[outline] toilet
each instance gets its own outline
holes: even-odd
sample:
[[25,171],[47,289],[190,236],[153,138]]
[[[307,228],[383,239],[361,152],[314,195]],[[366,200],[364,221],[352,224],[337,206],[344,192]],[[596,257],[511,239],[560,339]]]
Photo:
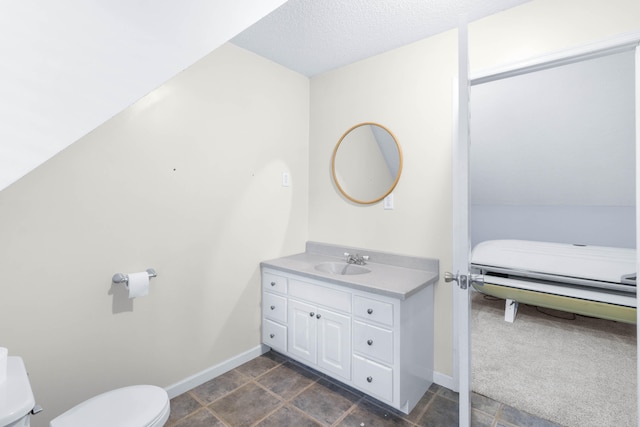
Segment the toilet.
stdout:
[[[106,392],[82,402],[49,422],[51,427],[162,427],[166,422],[170,413],[170,405],[168,396],[165,390],[159,387],[150,385],[135,385]],[[20,357],[9,357],[7,365],[7,380],[0,384],[0,427],[30,427],[30,416],[36,405],[23,361]]]

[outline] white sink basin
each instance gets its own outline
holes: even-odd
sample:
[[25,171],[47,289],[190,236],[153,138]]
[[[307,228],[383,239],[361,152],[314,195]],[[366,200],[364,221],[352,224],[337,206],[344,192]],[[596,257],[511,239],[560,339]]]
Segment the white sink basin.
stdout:
[[370,272],[371,270],[365,267],[357,265],[352,264],[348,264],[344,262],[323,262],[315,266],[315,269],[322,272],[338,275],[352,275],[365,274]]

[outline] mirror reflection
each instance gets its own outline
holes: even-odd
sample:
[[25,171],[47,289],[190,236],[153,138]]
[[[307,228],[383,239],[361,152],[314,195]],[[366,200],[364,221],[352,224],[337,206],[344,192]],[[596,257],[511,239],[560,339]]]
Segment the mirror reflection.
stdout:
[[400,177],[402,166],[402,154],[400,146],[392,132],[380,124],[368,122],[355,125],[345,132],[338,142],[334,150],[332,161],[332,171],[334,182],[341,193],[351,201],[363,204],[370,204],[381,200],[393,191]]

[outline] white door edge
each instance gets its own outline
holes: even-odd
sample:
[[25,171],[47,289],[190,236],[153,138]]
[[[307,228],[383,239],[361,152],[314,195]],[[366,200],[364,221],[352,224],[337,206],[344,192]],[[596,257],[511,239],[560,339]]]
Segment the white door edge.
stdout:
[[[636,83],[635,87],[636,147],[636,207],[640,204],[640,47],[640,32],[627,33],[601,41],[535,58],[522,62],[478,73],[464,79],[459,76],[469,76],[468,67],[468,46],[466,22],[461,22],[458,29],[458,77],[454,79],[453,108],[454,108],[452,169],[453,215],[453,274],[468,274],[468,265],[462,266],[459,261],[462,256],[464,238],[467,243],[467,262],[470,252],[468,218],[468,171],[469,117],[469,95],[467,91],[471,86],[570,63],[623,51],[635,49],[636,60],[635,65]],[[470,296],[469,291],[463,291],[453,283],[453,329],[454,333],[453,346],[453,378],[460,394],[459,426],[463,427],[470,426],[471,412],[470,404],[471,384],[471,357]],[[636,242],[640,242],[640,210],[636,209]],[[638,381],[637,409],[640,414],[640,381]],[[640,251],[637,251],[637,269],[640,270]],[[640,328],[638,328],[638,351],[640,355]],[[466,212],[461,212],[460,201],[465,204]],[[637,313],[637,324],[640,325],[640,314]],[[640,358],[637,367],[640,380]],[[638,427],[640,427],[640,417],[638,417]],[[462,190],[464,194],[458,194]]]
[[[637,250],[640,239],[640,215],[638,207],[640,200],[640,46],[636,46],[635,51],[635,131],[636,171],[636,272],[640,271],[640,251]],[[640,414],[640,357],[637,362],[637,407],[637,414]],[[640,328],[637,327],[640,323],[640,310],[636,309],[637,348],[637,353],[640,354]],[[640,415],[638,415],[638,426],[640,427]],[[636,286],[636,298],[638,298],[638,289]]]

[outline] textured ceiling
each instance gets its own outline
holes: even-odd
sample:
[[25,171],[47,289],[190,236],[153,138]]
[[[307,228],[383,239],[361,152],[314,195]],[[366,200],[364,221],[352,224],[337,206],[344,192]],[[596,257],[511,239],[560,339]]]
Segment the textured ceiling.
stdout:
[[457,27],[460,15],[465,15],[470,22],[529,1],[525,0],[291,0],[231,40],[233,43],[307,76],[312,76],[413,42]]

